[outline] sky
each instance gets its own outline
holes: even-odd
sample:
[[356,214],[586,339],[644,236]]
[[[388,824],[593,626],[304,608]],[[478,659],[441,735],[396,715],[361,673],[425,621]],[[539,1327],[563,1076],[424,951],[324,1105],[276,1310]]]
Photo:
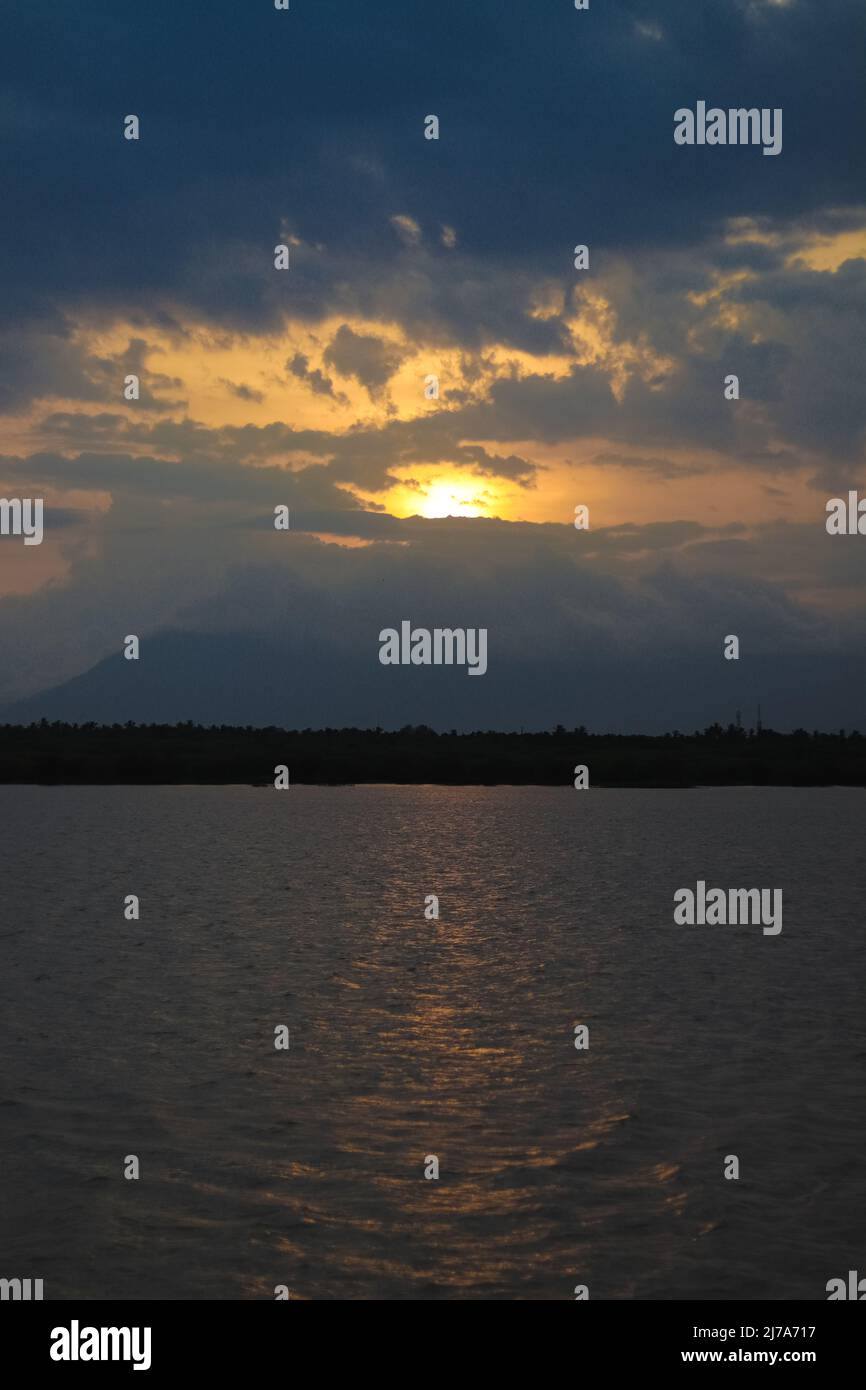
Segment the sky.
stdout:
[[[0,20],[0,496],[45,499],[43,544],[0,537],[0,714],[250,722],[546,728],[554,723],[653,732],[763,716],[777,727],[866,728],[864,537],[827,535],[826,502],[855,488],[865,497],[866,185],[863,174],[865,16],[860,0],[597,0],[579,12],[569,0],[295,1],[283,12],[268,0],[173,2],[6,0]],[[379,632],[401,624],[487,629],[488,673],[382,667]],[[782,109],[783,150],[674,143],[675,111],[698,105]],[[140,662],[123,661],[125,635],[140,636]],[[275,506],[290,507],[290,531],[274,530]],[[739,636],[739,662],[722,656],[727,635]],[[139,140],[123,138],[127,115],[139,117]],[[124,399],[128,375],[140,377],[140,399]],[[740,399],[725,399],[728,374],[739,377]],[[289,269],[275,269],[275,246],[288,247]],[[589,508],[589,528],[574,528],[575,507]],[[588,246],[588,268],[575,268],[575,246]],[[424,138],[429,115],[439,118],[439,139]]]

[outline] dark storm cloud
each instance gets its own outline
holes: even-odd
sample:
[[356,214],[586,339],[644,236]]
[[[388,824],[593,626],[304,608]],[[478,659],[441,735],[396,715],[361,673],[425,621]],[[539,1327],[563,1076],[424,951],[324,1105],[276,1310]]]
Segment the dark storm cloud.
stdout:
[[[190,419],[141,422],[109,412],[93,415],[57,411],[41,421],[41,435],[56,437],[66,449],[88,447],[98,452],[67,456],[42,454],[20,459],[0,457],[0,469],[27,472],[35,457],[43,468],[50,459],[68,486],[86,486],[95,465],[103,481],[98,486],[111,486],[111,453],[122,454],[130,446],[177,460],[176,465],[160,459],[139,459],[138,476],[144,476],[149,465],[159,465],[159,485],[174,490],[173,479],[197,480],[206,497],[208,488],[207,465],[219,463],[234,474],[238,488],[260,486],[260,461],[280,457],[311,456],[325,460],[325,468],[335,482],[352,483],[372,491],[385,490],[397,481],[393,470],[413,464],[454,464],[483,477],[500,477],[530,486],[538,470],[535,462],[515,453],[495,454],[480,445],[465,443],[462,413],[447,412],[409,420],[392,420],[380,427],[354,427],[342,433],[316,429],[296,429],[281,423],[210,428]],[[113,486],[122,493],[131,486],[129,468],[117,473]]]
[[324,395],[336,400],[346,400],[343,396],[335,392],[333,381],[322,373],[320,369],[310,369],[308,356],[299,352],[286,362],[286,368],[292,375],[306,383],[315,394]]
[[[698,240],[724,215],[797,217],[860,198],[864,166],[857,131],[864,10],[856,0],[776,5],[629,0],[578,14],[568,3],[545,5],[384,0],[374,6],[327,0],[282,11],[223,0],[189,8],[164,0],[131,9],[112,0],[92,0],[85,6],[8,0],[0,24],[4,142],[0,166],[5,208],[0,245],[6,315],[37,317],[62,300],[171,311],[174,304],[234,326],[275,326],[284,311],[311,316],[345,301],[347,281],[373,280],[395,257],[393,218],[410,218],[422,228],[455,227],[461,254],[489,265],[555,273],[578,239],[605,251]],[[784,108],[784,151],[771,161],[752,148],[696,149],[673,145],[673,110],[698,100]],[[446,295],[455,255],[431,236],[425,257],[443,263],[433,306],[445,320],[461,306]],[[275,279],[271,252],[286,224],[303,242],[289,274]],[[143,121],[139,143],[121,139],[122,117],[134,111]],[[423,117],[430,111],[441,117],[441,140],[423,140]],[[415,248],[396,250],[410,262]]]
[[754,281],[746,281],[731,293],[732,302],[748,306],[760,315],[774,314],[775,333],[786,340],[775,348],[781,354],[776,381],[770,377],[766,385],[775,396],[774,423],[779,434],[836,457],[841,476],[847,476],[850,464],[862,464],[866,432],[866,392],[862,389],[866,361],[866,260],[845,261],[834,274],[813,271],[801,264],[774,270]]
[[102,394],[86,368],[85,356],[78,345],[74,343],[66,326],[55,324],[53,332],[43,332],[34,324],[20,329],[8,324],[0,332],[0,413],[8,413],[27,405],[36,398],[53,393],[81,400],[98,400]]
[[372,394],[377,394],[399,367],[407,354],[392,344],[373,335],[355,333],[348,324],[342,324],[324,352],[324,361],[344,377],[353,377]]
[[0,475],[19,491],[39,485],[108,492],[117,499],[138,505],[140,498],[167,499],[184,498],[200,504],[260,499],[263,505],[292,504],[301,499],[310,505],[349,509],[360,505],[352,495],[337,487],[324,466],[316,465],[293,472],[277,467],[244,468],[228,460],[189,458],[176,462],[150,456],[102,452],[68,456],[47,452],[18,459],[0,455]]
[[[607,439],[623,460],[623,445],[661,451],[715,451],[749,467],[776,472],[809,466],[835,488],[862,468],[866,406],[861,384],[866,358],[866,260],[849,260],[834,271],[811,269],[792,252],[806,233],[802,226],[794,237],[765,222],[760,234],[781,239],[762,272],[726,277],[731,268],[744,272],[743,263],[731,262],[719,286],[719,240],[681,252],[649,252],[615,264],[574,301],[577,312],[592,315],[592,295],[599,291],[610,306],[610,336],[597,362],[574,362],[568,372],[518,374],[505,366],[480,400],[442,380],[443,400],[453,407],[411,420],[391,420],[381,426],[360,425],[340,433],[317,429],[296,430],[277,421],[265,426],[209,428],[192,420],[135,421],[108,411],[96,417],[56,412],[40,423],[41,436],[62,438],[68,448],[137,446],[177,457],[231,457],[241,462],[304,453],[326,460],[336,479],[372,490],[386,489],[394,480],[393,470],[412,464],[453,464],[530,484],[539,469],[532,457],[508,448],[515,441],[535,440],[550,446],[592,437]],[[144,344],[135,338],[124,356],[112,363],[82,362],[74,346],[59,338],[35,372],[46,390],[51,362],[66,390],[87,400],[114,398],[126,366],[143,361]],[[373,334],[357,333],[344,323],[325,348],[325,360],[377,393],[401,359],[401,350]],[[332,381],[299,352],[285,366],[317,394],[337,398]],[[618,352],[632,353],[636,344],[650,353],[638,370],[633,363],[617,394],[612,387]],[[725,399],[723,385],[732,372],[740,380],[740,408]],[[467,381],[485,363],[484,354],[461,356]],[[165,391],[177,383],[158,377],[152,404],[166,406]],[[13,372],[6,388],[17,398],[23,393]],[[505,445],[505,457],[497,458],[482,442]],[[633,467],[653,470],[634,456]]]
[[109,403],[122,401],[126,376],[133,374],[139,376],[140,394],[135,406],[141,410],[164,411],[183,407],[187,402],[176,393],[183,388],[182,380],[158,372],[158,356],[154,355],[144,339],[131,338],[125,350],[113,357],[93,356],[74,338],[69,324],[55,323],[48,330],[41,324],[8,325],[0,330],[0,413],[16,412],[47,396],[66,397],[80,401]]

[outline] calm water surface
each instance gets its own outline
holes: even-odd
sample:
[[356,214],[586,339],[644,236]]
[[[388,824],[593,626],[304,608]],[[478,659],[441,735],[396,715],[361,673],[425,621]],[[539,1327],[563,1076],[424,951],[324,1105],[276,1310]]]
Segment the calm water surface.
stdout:
[[[0,788],[3,833],[0,908],[0,1276],[43,1277],[46,1298],[271,1298],[278,1283],[300,1298],[571,1298],[575,1283],[588,1283],[592,1298],[825,1299],[825,1283],[866,1260],[866,920],[866,792],[849,789],[613,790],[293,786],[289,792],[246,788]],[[766,938],[758,927],[674,927],[673,892],[702,878],[720,887],[782,887],[783,934]],[[141,921],[124,921],[123,898],[140,895]],[[274,1051],[275,1024],[291,1028],[291,1051]],[[723,1180],[725,1155],[739,1155],[741,1181]],[[573,1048],[575,1023],[590,1026],[589,1052]],[[140,1181],[123,1180],[125,1155],[140,1157]],[[439,895],[440,921],[424,920],[424,897]],[[424,1180],[425,1155],[437,1155],[441,1180]]]

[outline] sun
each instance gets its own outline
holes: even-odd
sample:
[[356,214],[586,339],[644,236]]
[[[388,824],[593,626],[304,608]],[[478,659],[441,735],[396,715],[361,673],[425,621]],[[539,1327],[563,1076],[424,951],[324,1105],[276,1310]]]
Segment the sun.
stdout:
[[432,485],[427,492],[419,514],[426,518],[440,518],[452,516],[477,517],[485,515],[485,510],[476,497],[472,498],[461,495],[460,485],[443,482],[437,482]]

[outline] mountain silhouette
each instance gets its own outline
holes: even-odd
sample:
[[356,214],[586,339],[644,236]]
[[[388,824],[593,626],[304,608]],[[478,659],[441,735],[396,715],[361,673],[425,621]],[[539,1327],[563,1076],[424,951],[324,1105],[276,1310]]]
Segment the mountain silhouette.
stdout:
[[[499,655],[495,630],[489,636],[489,669],[483,677],[469,677],[465,667],[386,667],[378,662],[378,632],[357,635],[354,645],[340,648],[306,634],[301,640],[244,632],[212,633],[169,631],[142,638],[140,660],[127,661],[120,650],[68,681],[0,707],[0,722],[26,723],[40,719],[105,723],[194,723],[311,728],[428,726],[437,730],[550,729],[559,724],[626,733],[689,731],[717,722],[726,726],[741,708],[745,728],[755,725],[758,702],[762,703],[764,724],[777,728],[866,729],[866,721],[856,722],[853,697],[862,689],[858,657],[827,655],[818,663],[807,654],[757,656],[731,663],[714,654],[673,668],[666,652],[654,660],[593,662],[579,651],[565,651],[560,660],[508,659]],[[827,720],[827,708],[839,713]]]

